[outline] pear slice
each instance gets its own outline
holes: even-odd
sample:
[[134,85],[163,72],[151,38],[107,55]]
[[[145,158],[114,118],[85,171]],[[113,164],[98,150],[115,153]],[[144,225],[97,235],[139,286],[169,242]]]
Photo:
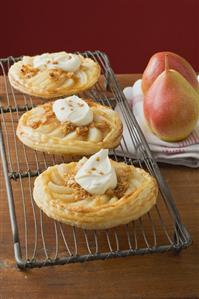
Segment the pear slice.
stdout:
[[94,127],[93,128],[89,128],[88,139],[89,141],[98,142],[102,140],[102,134],[100,130]]

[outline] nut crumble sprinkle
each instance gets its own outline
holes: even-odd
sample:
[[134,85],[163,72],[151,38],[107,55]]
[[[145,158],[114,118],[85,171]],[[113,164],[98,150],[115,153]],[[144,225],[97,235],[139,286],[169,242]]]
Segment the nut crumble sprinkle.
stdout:
[[74,192],[74,197],[82,200],[93,196],[85,190],[77,183],[76,182],[74,178],[74,175],[76,174],[69,174],[69,175],[65,177],[65,179],[66,185],[72,188],[73,188]]
[[60,69],[53,69],[49,71],[49,75],[52,80],[60,80],[66,78],[64,79],[68,78],[68,79],[72,78],[74,73],[72,72],[67,72]]
[[39,69],[37,68],[31,67],[33,66],[26,64],[28,65],[23,64],[25,65],[22,65],[21,70],[20,70],[23,76],[27,78],[30,78],[34,76],[38,73]]
[[78,127],[76,128],[76,132],[78,136],[84,136],[88,134],[89,128],[86,126],[81,126],[83,127]]
[[[129,180],[131,171],[129,167],[128,166],[126,167],[122,167],[122,169],[115,169],[117,174],[118,183],[115,189],[111,189],[111,188],[106,191],[104,195],[108,195],[110,197],[109,199],[116,197],[119,199],[123,197],[129,186]],[[74,193],[75,199],[78,198],[83,200],[84,199],[92,197],[93,195],[88,192],[81,187],[75,180],[75,178],[76,170],[69,174],[68,174],[64,177],[65,181],[65,185],[66,185],[73,188],[74,189]],[[92,174],[91,170],[88,174]]]
[[76,128],[77,127],[70,122],[65,122],[64,124],[63,122],[62,128],[63,126],[64,135],[66,135],[75,130]]

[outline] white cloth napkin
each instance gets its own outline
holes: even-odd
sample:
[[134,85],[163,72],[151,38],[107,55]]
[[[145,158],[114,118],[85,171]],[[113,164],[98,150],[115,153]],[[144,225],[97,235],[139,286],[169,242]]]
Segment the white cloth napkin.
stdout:
[[[171,164],[182,165],[192,167],[199,167],[199,120],[196,127],[189,137],[184,140],[179,142],[166,142],[161,140],[155,135],[151,131],[146,124],[144,115],[143,110],[143,95],[141,87],[141,79],[136,81],[132,87],[126,87],[123,91],[132,109],[136,119],[146,139],[155,159],[160,162],[163,162]],[[135,149],[132,145],[131,139],[125,124],[124,126],[124,138],[126,141],[129,152],[133,155],[135,154]],[[199,81],[199,75],[198,78]]]

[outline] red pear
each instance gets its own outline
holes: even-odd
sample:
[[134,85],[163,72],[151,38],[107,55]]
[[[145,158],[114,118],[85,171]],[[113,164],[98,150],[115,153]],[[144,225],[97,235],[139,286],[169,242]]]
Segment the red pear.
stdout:
[[148,92],[147,91],[158,76],[164,71],[165,65],[165,56],[166,54],[169,60],[169,64],[170,68],[175,70],[179,72],[192,86],[192,87],[198,91],[199,91],[199,84],[197,78],[197,76],[194,70],[188,61],[187,61],[182,57],[174,53],[170,52],[158,52],[152,56],[143,74],[142,81],[142,88],[144,93]]
[[199,95],[184,77],[178,72],[172,69],[169,69],[166,60],[166,66],[164,71],[157,77],[144,97],[144,114],[147,122],[152,131],[161,139],[168,141],[178,141],[187,137],[192,131],[196,125],[199,115]]

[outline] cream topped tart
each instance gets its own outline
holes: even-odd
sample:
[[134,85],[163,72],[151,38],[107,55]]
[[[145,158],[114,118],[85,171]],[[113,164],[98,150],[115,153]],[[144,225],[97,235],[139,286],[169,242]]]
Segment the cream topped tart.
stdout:
[[88,159],[84,157],[78,162],[57,165],[50,167],[36,178],[34,186],[33,195],[36,204],[50,217],[64,223],[77,226],[86,229],[107,229],[118,225],[125,224],[137,219],[149,211],[156,203],[158,192],[157,184],[154,178],[142,169],[123,163],[116,162],[109,159],[107,149],[102,149]]
[[98,80],[101,72],[99,64],[90,58],[86,58],[79,54],[68,53],[63,51],[64,52],[50,53],[46,53],[35,56],[25,56],[19,61],[12,65],[9,70],[8,75],[11,85],[16,89],[27,94],[44,98],[54,98],[74,94],[92,87]]
[[20,119],[17,128],[17,135],[21,142],[35,150],[41,151],[54,154],[64,154],[70,156],[89,155],[98,151],[102,148],[115,148],[120,142],[122,135],[122,123],[117,112],[114,111],[110,108],[94,102],[90,99],[83,99],[76,96],[71,96],[66,98],[61,99],[38,106],[23,114]]

